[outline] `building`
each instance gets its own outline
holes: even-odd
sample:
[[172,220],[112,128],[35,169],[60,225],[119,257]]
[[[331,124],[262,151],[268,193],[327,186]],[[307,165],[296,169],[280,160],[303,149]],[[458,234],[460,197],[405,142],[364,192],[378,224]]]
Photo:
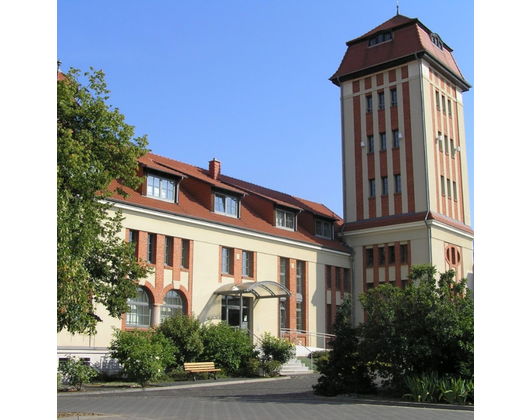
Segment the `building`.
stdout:
[[[472,282],[473,266],[473,231],[471,227],[462,95],[471,88],[461,73],[449,47],[439,36],[417,20],[398,14],[362,36],[347,42],[347,50],[337,70],[330,79],[340,90],[342,127],[343,200],[344,212],[343,238],[354,251],[354,302],[358,294],[382,283],[389,283],[404,287],[411,264],[432,263],[441,272],[454,268],[457,279],[468,278]],[[362,309],[357,305],[355,309],[356,322],[363,321]]]
[[398,14],[365,35],[348,42],[344,58],[330,80],[340,88],[342,123],[342,154],[344,215],[343,220],[323,205],[249,183],[223,174],[220,161],[213,159],[204,169],[150,153],[139,160],[141,174],[146,180],[138,190],[125,189],[129,194],[127,200],[115,195],[112,200],[125,217],[122,238],[136,244],[137,256],[152,268],[152,273],[140,283],[137,298],[129,301],[129,311],[120,319],[110,319],[101,307],[97,314],[103,319],[95,336],[58,333],[58,358],[77,354],[105,367],[113,326],[122,330],[155,327],[166,317],[178,311],[197,316],[203,322],[227,322],[231,325],[247,328],[257,337],[268,332],[310,347],[324,347],[337,309],[346,293],[353,293],[355,322],[363,321],[362,309],[356,304],[359,293],[384,282],[403,287],[412,264],[432,263],[441,271],[455,269],[458,279],[473,277],[473,232],[471,228],[462,96],[470,87],[459,70],[449,46],[419,21]]

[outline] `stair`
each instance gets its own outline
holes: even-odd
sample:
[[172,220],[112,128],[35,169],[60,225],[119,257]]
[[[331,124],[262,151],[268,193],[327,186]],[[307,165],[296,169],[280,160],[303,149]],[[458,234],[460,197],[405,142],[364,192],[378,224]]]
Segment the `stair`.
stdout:
[[280,375],[284,376],[299,375],[309,374],[314,373],[308,367],[299,360],[295,358],[293,358],[283,365],[280,371]]

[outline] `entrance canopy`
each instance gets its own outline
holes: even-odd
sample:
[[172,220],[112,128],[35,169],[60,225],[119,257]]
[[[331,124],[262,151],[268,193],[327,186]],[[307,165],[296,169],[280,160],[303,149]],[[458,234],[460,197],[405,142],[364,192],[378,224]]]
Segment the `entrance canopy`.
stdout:
[[268,298],[275,298],[290,297],[291,295],[290,291],[284,286],[276,282],[270,281],[263,281],[259,282],[249,282],[237,284],[235,283],[223,285],[213,293],[219,295],[241,296],[244,294],[253,294],[257,299]]

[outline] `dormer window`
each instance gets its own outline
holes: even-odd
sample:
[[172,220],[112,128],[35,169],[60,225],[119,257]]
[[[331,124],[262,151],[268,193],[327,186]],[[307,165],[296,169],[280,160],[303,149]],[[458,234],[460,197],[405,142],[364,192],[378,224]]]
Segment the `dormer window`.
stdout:
[[441,50],[443,50],[443,43],[441,39],[438,34],[432,33],[431,36],[431,42]]
[[369,39],[369,46],[373,46],[387,41],[392,40],[392,34],[391,30],[386,32],[381,32]]
[[158,199],[166,201],[175,202],[176,196],[176,181],[156,175],[150,174],[147,177],[147,196]]
[[331,239],[332,237],[332,223],[328,221],[320,220],[317,219],[315,222],[315,235],[321,237]]
[[291,230],[295,230],[295,214],[286,210],[280,209],[276,209],[276,226],[279,227]]
[[237,197],[232,196],[220,193],[214,193],[214,209],[215,213],[218,213],[234,217],[238,217],[239,209],[239,201]]

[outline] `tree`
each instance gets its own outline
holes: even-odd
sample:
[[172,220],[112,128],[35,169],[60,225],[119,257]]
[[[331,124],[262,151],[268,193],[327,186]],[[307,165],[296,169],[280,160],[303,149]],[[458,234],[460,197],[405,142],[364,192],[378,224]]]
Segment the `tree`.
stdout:
[[108,94],[103,71],[85,72],[86,86],[80,82],[80,71],[72,68],[65,78],[57,81],[57,333],[64,329],[72,333],[96,333],[96,323],[101,319],[96,315],[96,304],[102,304],[112,317],[120,317],[127,309],[127,299],[136,296],[136,281],[146,276],[146,268],[136,261],[133,247],[117,236],[121,231],[123,218],[120,211],[111,214],[112,203],[105,200],[115,193],[126,198],[123,188],[109,188],[112,180],[119,180],[124,187],[137,188],[143,180],[137,175],[138,165],[137,159],[147,153],[147,136],[133,138],[135,128],[125,123],[124,117],[117,108],[107,105]]
[[317,362],[317,368],[321,374],[313,388],[318,395],[335,396],[340,394],[357,393],[371,393],[375,389],[372,373],[359,352],[359,336],[358,329],[353,327],[351,318],[352,310],[351,296],[347,294],[339,308],[333,325],[334,339],[330,340],[329,345],[331,349],[328,356],[320,357]]
[[469,378],[473,377],[474,336],[473,323],[473,301],[468,293],[465,280],[458,282],[454,281],[455,272],[451,270],[440,275],[438,283],[435,278],[437,270],[433,265],[424,264],[412,267],[409,278],[414,281],[403,290],[386,284],[370,290],[360,296],[360,301],[366,314],[366,321],[359,326],[361,340],[360,349],[364,359],[377,367],[379,375],[395,387],[402,386],[405,375],[435,374],[439,376],[447,376]]

